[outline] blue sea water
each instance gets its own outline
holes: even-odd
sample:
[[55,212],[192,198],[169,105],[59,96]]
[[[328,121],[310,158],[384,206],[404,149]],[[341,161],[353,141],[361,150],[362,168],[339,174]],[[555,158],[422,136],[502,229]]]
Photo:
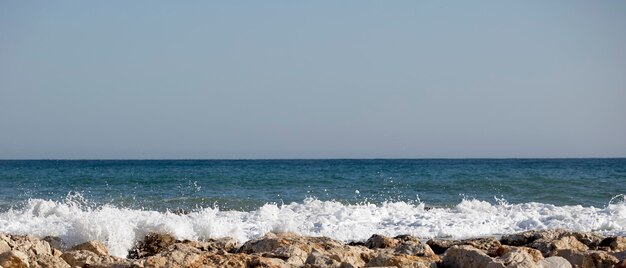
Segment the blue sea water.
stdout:
[[346,241],[363,239],[375,232],[391,235],[406,233],[427,237],[466,237],[503,234],[531,229],[564,228],[613,234],[626,232],[626,158],[616,159],[458,159],[336,160],[84,160],[78,161],[54,160],[34,161],[10,160],[0,161],[0,231],[44,235],[56,235],[75,243],[91,239],[104,240],[115,254],[122,256],[134,241],[149,231],[169,232],[181,238],[199,239],[211,237],[232,236],[244,241],[271,231],[292,231],[307,235],[323,235]]

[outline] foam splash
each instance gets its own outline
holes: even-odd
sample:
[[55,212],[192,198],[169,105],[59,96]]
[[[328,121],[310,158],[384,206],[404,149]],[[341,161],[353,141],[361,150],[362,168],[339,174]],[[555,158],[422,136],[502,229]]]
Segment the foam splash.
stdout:
[[425,238],[440,237],[460,239],[480,236],[508,234],[533,229],[564,228],[575,231],[594,231],[607,235],[626,234],[626,203],[613,200],[604,208],[576,206],[559,206],[537,203],[508,204],[501,200],[496,204],[473,199],[463,201],[451,208],[425,208],[424,203],[386,202],[379,204],[346,204],[309,198],[302,202],[282,205],[266,204],[253,211],[222,211],[217,208],[206,208],[184,215],[165,212],[126,209],[106,205],[94,208],[69,200],[62,202],[37,199],[29,200],[23,208],[10,210],[0,213],[0,232],[44,236],[49,235],[61,237],[69,246],[95,239],[103,241],[108,247],[112,255],[125,257],[135,241],[142,239],[148,232],[170,233],[180,239],[204,239],[231,236],[242,242],[259,237],[270,231],[289,231],[308,236],[325,236],[344,241],[361,241],[376,233],[390,236],[409,234]]

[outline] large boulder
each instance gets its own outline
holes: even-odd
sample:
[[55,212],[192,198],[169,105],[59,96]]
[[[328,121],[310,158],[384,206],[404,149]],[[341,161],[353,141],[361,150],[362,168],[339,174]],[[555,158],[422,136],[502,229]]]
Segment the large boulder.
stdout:
[[512,251],[523,251],[530,255],[532,257],[533,261],[534,262],[538,262],[544,258],[542,254],[539,250],[527,247],[520,246],[518,247],[503,245],[498,248],[487,253],[492,257],[501,257],[506,254]]

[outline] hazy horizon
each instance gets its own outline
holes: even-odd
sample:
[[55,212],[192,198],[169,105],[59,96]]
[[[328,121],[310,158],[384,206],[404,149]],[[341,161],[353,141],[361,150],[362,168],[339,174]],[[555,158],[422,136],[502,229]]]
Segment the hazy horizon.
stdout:
[[539,158],[626,158],[626,5],[623,1],[431,2],[324,1],[320,2],[188,2],[176,4],[163,1],[51,2],[19,1],[0,3],[0,159],[328,159]]

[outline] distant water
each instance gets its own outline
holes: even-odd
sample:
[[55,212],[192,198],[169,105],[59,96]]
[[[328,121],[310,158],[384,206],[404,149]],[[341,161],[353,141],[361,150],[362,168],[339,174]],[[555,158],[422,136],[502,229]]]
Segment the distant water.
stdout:
[[134,241],[150,231],[167,232],[186,239],[232,236],[242,241],[257,237],[269,231],[292,231],[305,235],[329,236],[343,241],[364,240],[375,232],[389,235],[412,234],[424,237],[462,238],[489,235],[499,235],[531,229],[562,228],[611,234],[626,234],[626,159],[490,159],[452,160],[223,160],[103,161],[0,161],[0,232],[61,236],[69,245],[96,238],[105,241],[115,255],[124,256]]

